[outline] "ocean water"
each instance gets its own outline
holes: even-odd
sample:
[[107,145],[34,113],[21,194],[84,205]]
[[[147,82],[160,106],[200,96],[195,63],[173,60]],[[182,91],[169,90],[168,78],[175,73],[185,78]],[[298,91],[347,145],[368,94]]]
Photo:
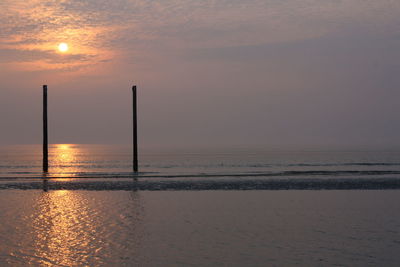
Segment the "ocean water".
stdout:
[[175,190],[184,189],[321,189],[392,189],[400,188],[400,151],[292,151],[238,150],[140,150],[139,166],[141,171],[137,174],[132,172],[132,158],[130,146],[60,144],[49,146],[49,172],[44,174],[41,167],[42,161],[41,146],[31,145],[0,147],[0,188],[38,188],[43,179],[56,188],[63,187],[82,187],[86,189],[129,189],[133,187],[150,190],[167,189]]
[[131,148],[120,146],[76,145],[51,145],[49,173],[43,173],[41,169],[41,146],[13,146],[0,148],[0,258],[0,266],[394,266],[400,265],[400,190],[400,152],[334,152],[312,151],[304,152],[248,150],[156,151],[140,151],[140,173],[132,173]]
[[0,266],[399,266],[400,230],[400,196],[397,190],[336,190],[224,191],[113,191],[53,190],[46,192],[38,190],[1,190],[0,195],[1,226],[0,231]]

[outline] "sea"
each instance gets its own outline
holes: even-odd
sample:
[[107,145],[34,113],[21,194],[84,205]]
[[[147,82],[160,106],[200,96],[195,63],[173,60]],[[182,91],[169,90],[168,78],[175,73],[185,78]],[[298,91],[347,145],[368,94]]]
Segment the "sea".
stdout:
[[230,190],[288,189],[400,189],[400,151],[271,151],[259,149],[245,149],[147,150],[139,152],[139,173],[133,172],[132,151],[129,146],[64,144],[56,144],[49,147],[49,171],[44,173],[42,167],[42,147],[38,145],[9,146],[0,148],[0,188],[38,188],[43,180],[48,181],[47,186],[55,188],[76,188],[100,190],[130,190],[134,188],[150,190],[204,190],[223,189]]
[[139,172],[133,172],[131,146],[109,145],[56,144],[49,147],[49,172],[42,172],[42,146],[38,145],[5,146],[0,148],[0,266],[399,266],[400,260],[400,151],[274,151],[263,149],[225,149],[161,150],[157,149],[139,150]]

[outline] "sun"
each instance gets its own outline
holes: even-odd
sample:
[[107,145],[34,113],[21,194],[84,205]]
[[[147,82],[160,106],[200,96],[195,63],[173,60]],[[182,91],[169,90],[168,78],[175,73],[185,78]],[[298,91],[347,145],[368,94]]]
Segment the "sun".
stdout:
[[68,51],[69,49],[69,48],[68,44],[63,42],[64,43],[60,43],[58,46],[58,50],[63,53]]

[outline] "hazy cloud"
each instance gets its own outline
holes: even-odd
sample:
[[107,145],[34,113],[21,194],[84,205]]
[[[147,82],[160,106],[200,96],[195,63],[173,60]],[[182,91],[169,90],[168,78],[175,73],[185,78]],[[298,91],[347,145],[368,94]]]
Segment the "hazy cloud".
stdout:
[[[140,90],[140,108],[141,142],[146,145],[215,145],[316,146],[348,146],[361,147],[400,146],[400,127],[396,117],[400,110],[397,100],[400,96],[399,63],[400,2],[389,0],[325,0],[248,0],[175,0],[171,1],[151,0],[65,0],[59,1],[39,0],[17,1],[5,0],[0,2],[0,62],[2,86],[0,93],[0,114],[14,114],[0,117],[5,143],[20,142],[36,142],[41,129],[32,122],[40,115],[40,89],[42,82],[50,83],[54,142],[130,142],[130,107],[129,89],[133,82],[138,83]],[[59,42],[69,42],[71,49],[67,54],[59,54],[55,48]]]

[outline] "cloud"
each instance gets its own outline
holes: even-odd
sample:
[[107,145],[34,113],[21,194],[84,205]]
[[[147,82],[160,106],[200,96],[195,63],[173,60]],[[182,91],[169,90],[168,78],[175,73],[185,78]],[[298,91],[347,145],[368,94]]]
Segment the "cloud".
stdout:
[[117,0],[113,1],[99,0],[85,0],[41,1],[37,0],[21,1],[4,0],[0,4],[0,48],[38,51],[48,50],[51,45],[62,40],[70,40],[80,50],[75,53],[86,53],[97,56],[100,62],[106,61],[119,53],[124,53],[128,50],[142,52],[146,50],[157,49],[161,46],[174,49],[211,48],[227,46],[255,46],[270,43],[282,43],[313,39],[336,34],[350,33],[358,31],[391,32],[397,31],[399,24],[397,19],[400,3],[387,0],[377,1],[326,1],[306,0],[300,1],[284,0],[280,1],[270,0],[251,0],[247,1],[227,0],[214,1],[210,0],[200,1],[175,0],[171,1],[151,0]]
[[[127,121],[129,121],[129,89],[132,79],[140,83],[143,142],[150,144],[174,144],[203,142],[204,144],[243,143],[250,141],[256,144],[275,144],[315,142],[358,142],[361,135],[366,144],[382,137],[388,137],[387,145],[399,140],[400,130],[394,123],[399,112],[399,33],[400,1],[384,0],[245,0],[113,0],[1,0],[0,5],[0,62],[3,87],[1,91],[2,114],[16,114],[23,111],[30,115],[36,109],[35,117],[40,118],[39,101],[31,101],[40,91],[40,85],[45,82],[51,85],[55,108],[64,106],[64,110],[54,111],[60,127],[66,129],[58,133],[66,137],[77,136],[72,142],[91,140],[95,135],[101,141],[113,141],[97,129],[112,129],[113,140],[130,141]],[[68,42],[71,48],[68,54],[59,54],[56,49],[59,42]],[[9,126],[3,140],[15,138],[16,131]],[[105,118],[113,118],[113,128],[103,122]],[[89,126],[88,119],[81,116],[93,111]],[[18,105],[21,95],[26,97],[26,104]],[[26,131],[27,138],[33,143],[32,132]]]

